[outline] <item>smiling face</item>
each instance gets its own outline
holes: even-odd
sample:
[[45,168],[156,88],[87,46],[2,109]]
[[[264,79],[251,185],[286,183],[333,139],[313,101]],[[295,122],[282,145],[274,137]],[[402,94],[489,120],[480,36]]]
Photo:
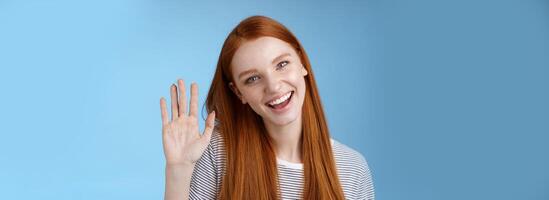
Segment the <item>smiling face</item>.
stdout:
[[303,66],[297,53],[291,45],[283,41],[273,37],[260,37],[259,39],[244,42],[236,51],[231,62],[233,82],[229,83],[230,87],[237,96],[241,99],[242,103],[247,103],[259,115],[263,118],[264,123],[270,123],[274,125],[283,126],[295,121],[296,119],[300,118],[306,89],[304,76],[307,76],[307,71]]

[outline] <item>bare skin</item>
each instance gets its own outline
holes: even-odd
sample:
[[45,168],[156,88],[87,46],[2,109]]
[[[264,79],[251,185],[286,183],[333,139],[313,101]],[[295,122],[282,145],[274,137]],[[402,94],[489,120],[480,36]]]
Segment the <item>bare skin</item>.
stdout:
[[206,126],[202,135],[199,134],[198,115],[198,87],[196,83],[191,84],[190,112],[187,112],[187,103],[184,80],[178,79],[178,87],[175,84],[170,87],[171,101],[171,109],[172,113],[171,120],[168,119],[167,105],[166,100],[162,97],[160,101],[162,124],[162,131],[163,147],[166,160],[166,173],[165,200],[185,199],[189,198],[190,183],[195,164],[200,158],[207,147],[210,141],[214,126],[215,116],[215,112],[210,113],[206,120]]

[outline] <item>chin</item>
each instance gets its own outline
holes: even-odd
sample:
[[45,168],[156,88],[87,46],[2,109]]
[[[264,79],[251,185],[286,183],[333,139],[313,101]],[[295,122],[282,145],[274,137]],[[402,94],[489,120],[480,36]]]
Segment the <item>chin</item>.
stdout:
[[280,126],[284,126],[289,124],[293,122],[297,119],[297,115],[294,115],[290,116],[282,116],[284,117],[277,116],[273,117],[269,117],[269,120],[272,124]]

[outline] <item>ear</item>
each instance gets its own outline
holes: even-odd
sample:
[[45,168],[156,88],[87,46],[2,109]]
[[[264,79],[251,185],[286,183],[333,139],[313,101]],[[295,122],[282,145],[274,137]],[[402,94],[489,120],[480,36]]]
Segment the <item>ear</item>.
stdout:
[[240,92],[236,86],[236,85],[232,83],[234,82],[230,82],[229,85],[229,87],[236,96],[237,94],[237,97],[241,100],[243,104],[246,104],[246,102],[243,98]]
[[306,68],[305,70],[305,66],[304,68],[303,64],[301,70],[302,76],[304,76],[308,75],[308,72]]

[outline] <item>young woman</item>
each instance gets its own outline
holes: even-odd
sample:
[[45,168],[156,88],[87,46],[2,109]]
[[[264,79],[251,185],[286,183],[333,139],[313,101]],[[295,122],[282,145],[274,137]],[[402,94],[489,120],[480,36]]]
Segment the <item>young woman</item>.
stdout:
[[198,87],[195,83],[191,84],[190,107],[187,113],[185,85],[183,80],[178,80],[178,85],[171,85],[171,120],[168,119],[166,100],[160,99],[163,129],[163,144],[166,161],[166,182],[165,199],[369,199],[374,199],[373,185],[367,162],[360,153],[330,138],[329,132],[311,66],[304,49],[296,38],[286,27],[270,18],[259,16],[253,16],[244,20],[232,30],[223,44],[216,70],[206,101],[208,115],[204,132],[200,136],[198,122]]

